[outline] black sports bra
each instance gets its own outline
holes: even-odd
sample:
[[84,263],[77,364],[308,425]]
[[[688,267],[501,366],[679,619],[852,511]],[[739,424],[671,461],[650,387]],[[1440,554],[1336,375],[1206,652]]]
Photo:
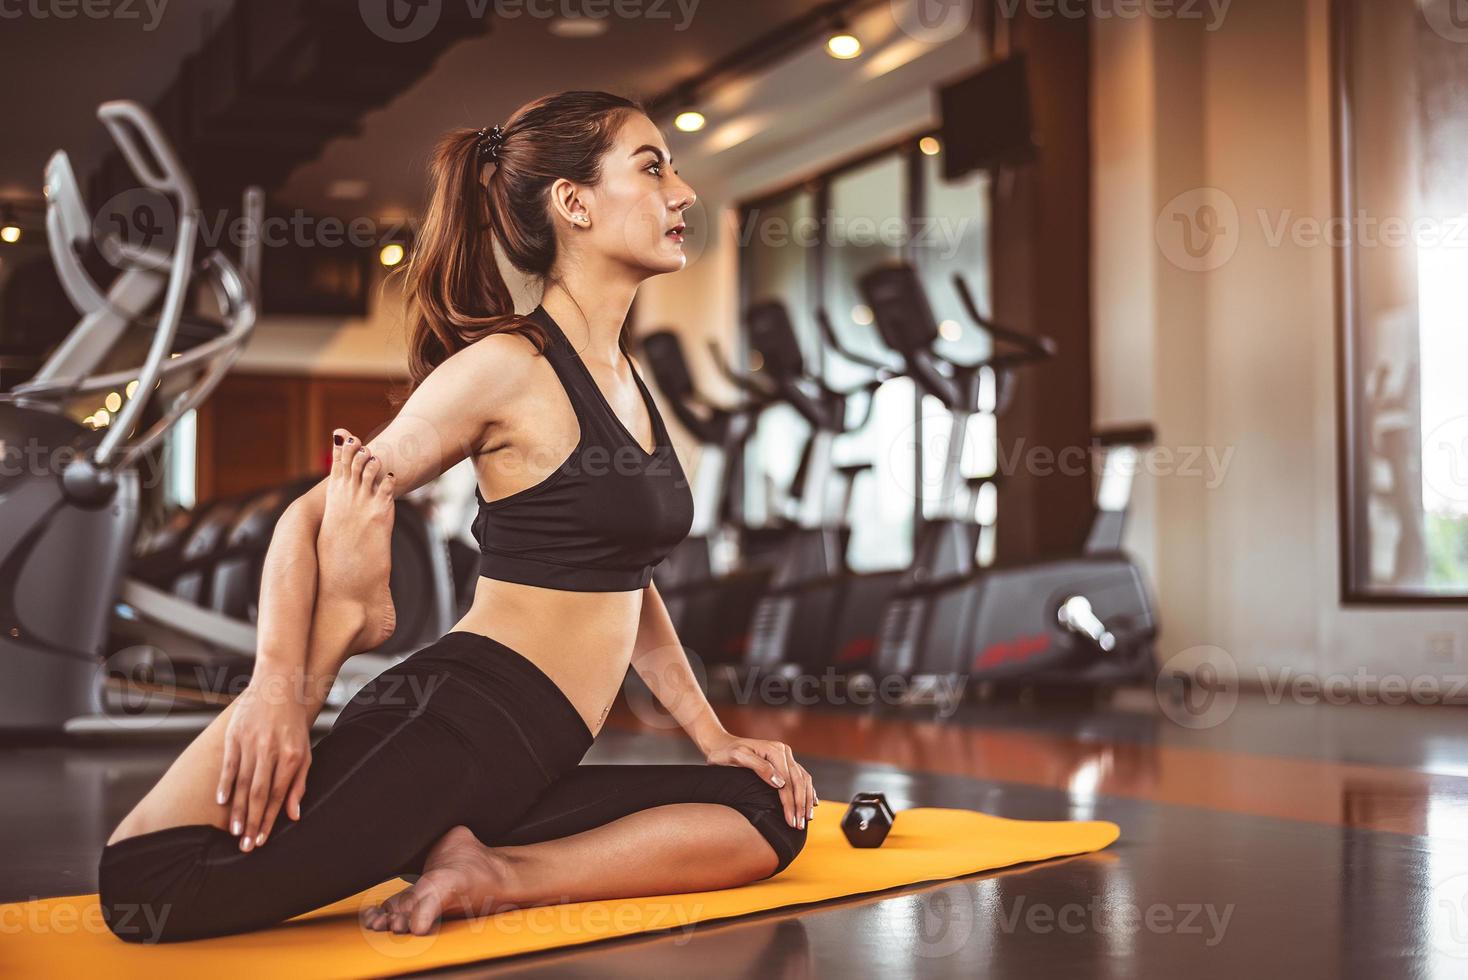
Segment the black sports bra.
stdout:
[[472,530],[481,550],[480,576],[559,590],[599,592],[639,590],[650,583],[654,567],[689,533],[693,514],[692,495],[662,419],[635,366],[631,369],[650,416],[655,437],[653,454],[647,454],[611,408],[579,354],[542,306],[528,315],[545,326],[550,342],[544,351],[572,402],[580,429],[580,441],[560,466],[540,483],[487,503],[475,484],[479,508]]

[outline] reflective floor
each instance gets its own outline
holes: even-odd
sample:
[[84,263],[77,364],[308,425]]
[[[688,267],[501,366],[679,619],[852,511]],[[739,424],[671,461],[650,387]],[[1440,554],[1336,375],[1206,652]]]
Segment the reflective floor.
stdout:
[[[1204,728],[1183,727],[1148,693],[1099,705],[1073,702],[972,704],[940,722],[931,709],[777,708],[722,704],[719,712],[732,731],[788,741],[811,770],[823,798],[840,800],[859,790],[881,790],[899,807],[937,804],[1030,819],[1101,818],[1120,824],[1122,839],[1103,853],[745,920],[451,971],[450,976],[788,976],[1187,977],[1468,977],[1468,751],[1462,708],[1306,705],[1247,695]],[[96,857],[109,830],[177,754],[177,740],[128,745],[33,744],[0,748],[0,901],[94,890]],[[690,744],[636,696],[618,709],[588,762],[697,762]]]

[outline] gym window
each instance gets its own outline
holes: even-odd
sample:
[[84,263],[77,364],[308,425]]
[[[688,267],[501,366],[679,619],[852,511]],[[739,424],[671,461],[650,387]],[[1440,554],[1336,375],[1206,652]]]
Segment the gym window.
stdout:
[[[832,387],[849,388],[872,373],[828,350],[814,317],[816,307],[824,306],[843,345],[859,354],[890,358],[859,302],[857,276],[881,261],[900,259],[913,263],[925,280],[935,314],[946,326],[944,346],[965,361],[986,354],[987,337],[967,327],[950,280],[954,271],[963,271],[981,305],[989,305],[989,178],[983,174],[952,183],[942,180],[939,157],[923,150],[933,148],[935,137],[919,134],[844,163],[815,177],[740,205],[741,315],[752,303],[773,297],[785,301],[810,368],[821,369]],[[834,463],[870,462],[873,469],[858,480],[852,497],[850,563],[857,572],[903,567],[911,561],[919,520],[936,507],[950,415],[933,396],[922,396],[909,378],[896,378],[880,387],[866,428],[836,440]],[[745,514],[755,525],[777,518],[809,432],[799,415],[784,405],[766,412],[746,449]],[[993,475],[997,461],[993,417],[980,414],[972,418],[964,470],[970,475]],[[859,395],[848,408],[853,425],[865,408]],[[739,352],[748,366],[749,350]]]
[[1468,148],[1468,105],[1461,97],[1468,80],[1468,27],[1456,0],[1336,0],[1333,8],[1337,216],[1347,216],[1345,243],[1337,252],[1343,598],[1348,602],[1427,602],[1468,600],[1468,388],[1462,377],[1468,354],[1468,183],[1461,163]]

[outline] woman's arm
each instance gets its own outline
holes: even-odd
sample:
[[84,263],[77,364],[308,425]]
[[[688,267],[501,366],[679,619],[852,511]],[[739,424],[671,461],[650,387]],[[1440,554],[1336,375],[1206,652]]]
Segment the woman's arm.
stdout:
[[661,704],[693,740],[709,763],[749,767],[779,790],[788,824],[802,829],[819,802],[809,773],[795,760],[791,748],[782,741],[738,738],[723,727],[697,680],[655,584],[650,584],[644,591],[641,614],[631,664]]

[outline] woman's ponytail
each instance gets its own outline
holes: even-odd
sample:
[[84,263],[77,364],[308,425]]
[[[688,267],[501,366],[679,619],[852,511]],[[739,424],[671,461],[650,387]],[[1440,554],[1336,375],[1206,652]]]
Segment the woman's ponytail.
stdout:
[[544,348],[544,336],[537,325],[514,316],[513,298],[495,259],[489,209],[492,203],[484,185],[478,148],[480,134],[473,129],[454,130],[439,141],[431,161],[429,202],[405,272],[405,295],[410,323],[409,368],[412,387],[420,383],[438,364],[481,337],[505,329],[531,334],[539,350]]

